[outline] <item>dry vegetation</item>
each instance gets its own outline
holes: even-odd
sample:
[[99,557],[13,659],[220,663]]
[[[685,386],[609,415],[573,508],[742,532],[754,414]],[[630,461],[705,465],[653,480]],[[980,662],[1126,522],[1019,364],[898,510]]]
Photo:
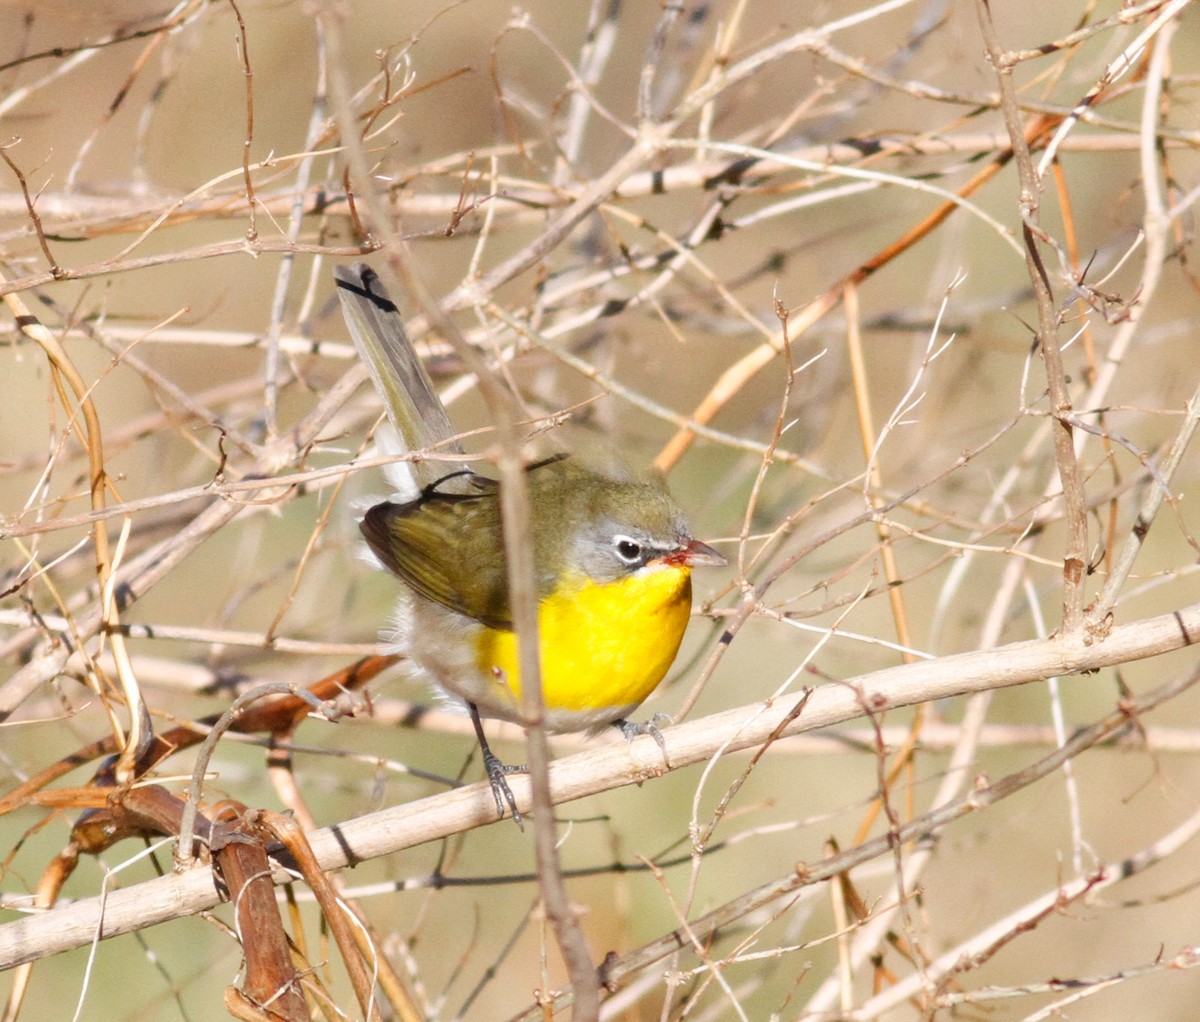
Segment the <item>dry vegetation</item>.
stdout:
[[[1197,386],[1194,208],[1200,192],[1200,14],[1190,0],[934,0],[497,3],[182,1],[178,3],[0,3],[0,589],[0,848],[0,956],[11,1019],[388,1018],[409,1019],[1193,1019],[1199,994],[1195,836],[1200,827],[1197,667]],[[499,750],[536,768],[512,783],[533,824],[496,822],[465,719],[439,708],[376,643],[395,583],[356,560],[355,502],[383,489],[371,436],[381,414],[332,301],[332,265],[362,257],[385,274],[473,450],[500,462],[512,450],[462,357],[469,344],[532,424],[658,467],[731,567],[697,576],[699,607],[675,673],[644,709],[669,714],[669,770],[651,740],[550,738],[554,763],[541,769],[541,734],[496,727]]]

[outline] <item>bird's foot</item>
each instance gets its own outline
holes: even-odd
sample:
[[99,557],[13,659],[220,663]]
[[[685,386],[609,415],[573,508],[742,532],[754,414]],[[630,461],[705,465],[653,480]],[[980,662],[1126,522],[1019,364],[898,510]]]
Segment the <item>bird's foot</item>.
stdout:
[[526,766],[512,766],[504,764],[491,750],[483,730],[479,712],[476,704],[468,702],[467,705],[482,754],[484,767],[489,781],[499,817],[503,819],[506,809],[510,810],[514,821],[523,832],[522,818],[517,806],[515,798],[506,780],[507,774],[527,772]]
[[623,719],[614,720],[614,726],[618,728],[630,744],[637,736],[646,735],[652,737],[661,750],[667,768],[671,766],[665,740],[658,726],[659,723],[670,724],[672,719],[665,713],[657,713],[646,723],[631,722]]
[[509,765],[502,762],[490,749],[485,749],[483,757],[483,763],[492,791],[499,817],[503,817],[507,808],[510,812],[515,823],[523,830],[522,817],[518,809],[515,798],[506,780],[506,775],[527,772],[527,767],[520,765]]

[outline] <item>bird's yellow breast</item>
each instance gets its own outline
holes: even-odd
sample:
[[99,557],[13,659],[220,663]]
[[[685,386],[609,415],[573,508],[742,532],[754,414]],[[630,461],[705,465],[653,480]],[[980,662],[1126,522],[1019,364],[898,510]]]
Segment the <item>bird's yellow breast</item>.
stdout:
[[[609,708],[630,708],[642,702],[664,677],[678,651],[691,611],[690,570],[684,565],[661,565],[604,585],[582,576],[564,579],[557,590],[539,603],[538,628],[544,706],[550,711],[578,712],[590,716]],[[514,704],[520,700],[520,675],[515,633],[487,628],[481,632],[477,647],[477,666],[507,689]]]

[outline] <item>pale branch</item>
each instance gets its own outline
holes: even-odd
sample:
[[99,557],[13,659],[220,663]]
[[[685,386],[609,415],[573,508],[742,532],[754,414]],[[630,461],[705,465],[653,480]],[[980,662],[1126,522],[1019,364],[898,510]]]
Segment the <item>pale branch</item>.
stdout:
[[[1188,647],[1200,636],[1200,603],[1169,614],[1113,628],[1108,635],[1086,638],[1078,634],[1015,643],[985,651],[962,653],[927,662],[888,668],[770,703],[750,704],[663,730],[671,770],[708,760],[719,748],[731,752],[756,747],[773,735],[801,697],[809,699],[802,714],[779,732],[784,737],[923,702],[1008,687],[1072,673],[1088,673]],[[99,933],[104,939],[212,908],[221,901],[207,867],[114,892],[105,899],[84,899],[63,908],[0,926],[0,969],[88,944]],[[365,816],[309,835],[322,869],[337,869],[495,822],[495,807],[489,784],[479,783]],[[551,764],[550,785],[556,805],[632,784],[641,784],[668,772],[656,742],[644,739],[626,747],[620,743],[567,757]],[[526,812],[532,805],[527,778],[515,776],[510,783],[519,808]],[[277,883],[291,878],[280,868]]]

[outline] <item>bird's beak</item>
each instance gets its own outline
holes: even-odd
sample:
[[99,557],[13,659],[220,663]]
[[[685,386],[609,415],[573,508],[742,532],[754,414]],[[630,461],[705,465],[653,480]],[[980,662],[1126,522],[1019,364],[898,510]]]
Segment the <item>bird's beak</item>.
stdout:
[[679,560],[692,567],[697,566],[724,566],[727,562],[726,558],[710,546],[698,540],[692,539],[679,551]]

